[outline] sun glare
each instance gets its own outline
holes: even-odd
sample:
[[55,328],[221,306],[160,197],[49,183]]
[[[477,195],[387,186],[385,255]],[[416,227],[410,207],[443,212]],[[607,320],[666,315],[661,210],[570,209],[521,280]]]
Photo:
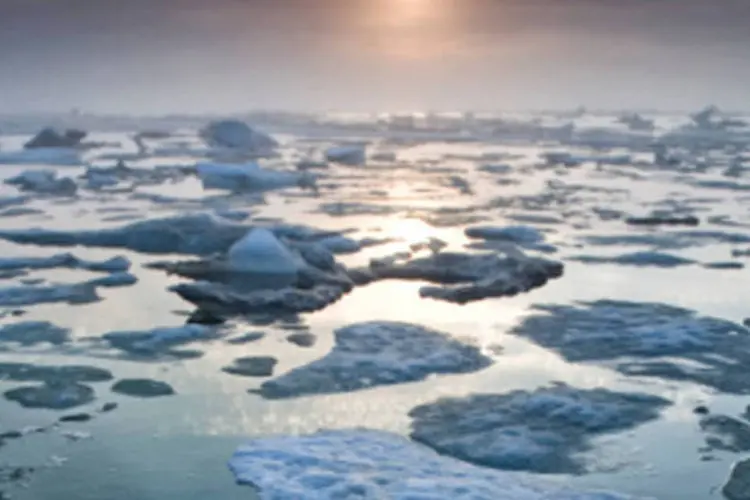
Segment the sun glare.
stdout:
[[454,52],[455,18],[456,12],[453,1],[448,0],[373,0],[370,5],[370,45],[380,53],[396,60],[410,60],[429,59],[449,55]]
[[424,242],[430,238],[435,236],[435,232],[433,228],[423,221],[416,219],[394,219],[388,223],[384,229],[388,236],[394,238],[401,240],[409,244],[421,242]]

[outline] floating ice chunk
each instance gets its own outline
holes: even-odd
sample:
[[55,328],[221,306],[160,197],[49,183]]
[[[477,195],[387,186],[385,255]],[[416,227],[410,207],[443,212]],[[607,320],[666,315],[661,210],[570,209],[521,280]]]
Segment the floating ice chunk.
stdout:
[[544,234],[534,227],[519,225],[517,226],[507,226],[503,227],[495,226],[475,226],[464,229],[467,237],[472,238],[507,241],[522,245],[532,245],[542,243],[545,239]]
[[729,478],[722,488],[723,495],[729,500],[746,500],[750,499],[750,459],[745,459],[734,464]]
[[409,413],[413,420],[412,438],[433,448],[441,454],[449,455],[475,464],[510,470],[525,470],[543,473],[580,473],[586,468],[575,455],[591,448],[589,440],[596,435],[625,430],[658,418],[660,410],[669,405],[669,401],[653,395],[615,392],[604,389],[585,390],[558,385],[532,392],[516,391],[505,394],[482,394],[459,398],[449,398],[417,407]]
[[48,269],[60,267],[64,267],[106,272],[120,272],[127,271],[130,267],[131,263],[126,257],[119,256],[103,261],[89,261],[80,259],[69,253],[62,253],[53,255],[49,257],[20,257],[12,258],[6,257],[0,258],[0,270],[37,269]]
[[593,235],[584,237],[587,244],[602,246],[640,245],[666,249],[677,249],[701,246],[709,244],[745,244],[750,243],[750,235],[741,233],[718,231],[686,230],[682,231],[672,231],[661,233],[637,234]]
[[329,148],[325,152],[325,158],[329,162],[352,166],[358,166],[366,164],[366,148],[362,145],[346,145]]
[[175,391],[170,385],[164,382],[150,379],[122,379],[113,384],[111,390],[113,392],[134,397],[149,398],[160,397],[174,395]]
[[336,345],[325,357],[266,382],[261,387],[261,395],[270,399],[297,397],[306,395],[347,392],[383,385],[390,385],[423,380],[432,374],[452,374],[476,372],[489,366],[493,361],[482,354],[478,348],[461,342],[444,333],[424,327],[405,323],[373,321],[351,325],[334,331]]
[[0,152],[0,164],[37,164],[48,165],[71,166],[80,166],[82,162],[79,151],[67,148],[45,148],[28,150]]
[[278,362],[276,358],[269,356],[251,356],[239,358],[234,360],[232,365],[222,368],[224,372],[235,375],[249,377],[268,377],[273,375],[274,368]]
[[395,152],[391,151],[381,151],[375,153],[371,156],[372,160],[382,162],[393,162],[397,161],[397,156]]
[[247,225],[241,225],[214,215],[198,213],[136,222],[114,229],[71,231],[61,231],[42,229],[0,230],[0,238],[18,243],[50,246],[73,246],[116,247],[149,253],[179,253],[205,255],[226,250],[249,230]]
[[611,361],[626,358],[642,358],[643,361],[622,362],[616,366],[618,370],[628,375],[657,377],[671,380],[690,381],[712,387],[725,392],[748,394],[750,390],[750,330],[739,324],[717,318],[700,316],[695,311],[663,304],[605,300],[593,302],[583,302],[576,305],[546,305],[534,306],[541,313],[528,317],[509,333],[527,337],[544,347],[554,350],[570,361]]
[[87,136],[86,132],[80,130],[70,129],[62,132],[50,127],[43,129],[34,137],[23,145],[25,149],[50,148],[73,148],[80,145],[81,141]]
[[505,164],[488,164],[480,167],[479,166],[479,170],[485,172],[495,174],[499,174],[504,175],[512,172],[512,166]]
[[362,246],[361,242],[341,235],[334,235],[322,238],[316,241],[317,244],[321,245],[333,253],[338,254],[356,253],[361,250]]
[[186,344],[191,342],[210,339],[216,337],[216,332],[212,327],[196,324],[188,324],[175,327],[158,327],[150,330],[138,331],[123,331],[111,332],[103,335],[102,339],[114,347],[133,353],[151,353],[168,352],[173,347]]
[[204,281],[180,284],[170,287],[170,291],[177,293],[183,299],[194,304],[199,307],[219,315],[230,314],[270,313],[275,314],[310,312],[322,309],[339,300],[348,290],[339,285],[320,285],[305,289],[290,287],[275,289],[243,290],[227,284]]
[[6,391],[3,395],[7,400],[19,403],[23,408],[41,408],[59,410],[64,410],[87,404],[93,401],[95,397],[94,390],[89,386],[75,382],[49,382],[43,385],[33,386],[24,386]]
[[554,349],[570,360],[605,360],[628,356],[675,356],[702,353],[734,341],[739,349],[742,342],[750,342],[750,331],[735,323],[715,318],[698,316],[695,311],[663,304],[607,300],[582,302],[577,305],[540,305],[533,307],[542,314],[527,317],[512,333],[530,338],[545,347]]
[[229,467],[238,483],[256,487],[262,500],[327,500],[356,498],[363,500],[387,499],[392,500],[442,499],[461,500],[626,500],[626,497],[611,493],[575,491],[541,481],[525,481],[512,474],[478,467],[444,456],[398,435],[380,431],[361,429],[322,431],[307,436],[275,436],[255,439],[238,448],[229,462]]
[[245,123],[237,120],[221,120],[212,122],[201,131],[200,135],[209,145],[214,146],[243,150],[260,155],[264,155],[272,153],[278,146],[278,142],[270,136],[252,128]]
[[642,251],[613,256],[589,256],[585,255],[568,257],[568,260],[581,262],[589,264],[610,264],[640,266],[647,267],[645,266],[668,268],[694,264],[697,262],[689,259],[666,253],[651,251]]
[[53,170],[28,170],[14,177],[9,178],[4,181],[6,184],[16,186],[22,191],[29,191],[41,193],[65,195],[74,195],[77,190],[77,186],[73,180],[69,178],[57,178],[57,172]]
[[694,216],[650,216],[646,217],[630,217],[625,220],[626,224],[633,225],[655,226],[658,225],[675,225],[698,226],[700,222],[698,218]]
[[252,273],[282,275],[295,275],[299,271],[303,264],[300,258],[296,256],[270,231],[264,228],[256,228],[249,231],[246,235],[231,246],[227,253],[227,260],[230,267],[235,270]]
[[96,292],[96,287],[88,283],[80,283],[82,284],[66,285],[32,286],[12,287],[0,288],[0,306],[14,307],[48,303],[66,302],[73,304],[78,304],[95,302],[101,299]]
[[4,362],[0,364],[0,379],[23,382],[34,381],[50,383],[65,381],[66,382],[99,382],[111,380],[113,377],[109,371],[104,369],[95,367],[78,365],[36,365],[24,363],[14,363]]
[[89,281],[88,283],[96,287],[102,287],[109,288],[129,286],[138,282],[138,278],[133,274],[125,272],[116,272],[104,277],[94,279]]
[[48,343],[56,345],[62,344],[68,341],[70,336],[70,330],[66,328],[62,328],[45,321],[25,321],[16,323],[4,325],[0,327],[0,342],[14,342],[25,346],[29,346],[41,343]]
[[541,258],[529,257],[519,251],[504,258],[496,254],[467,254],[444,252],[427,257],[411,260],[404,263],[371,263],[370,269],[375,279],[410,279],[423,280],[445,285],[441,287],[426,286],[420,289],[420,295],[462,304],[491,297],[513,296],[545,285],[548,280],[560,277],[564,271],[562,263]]
[[309,174],[294,172],[276,171],[262,168],[255,163],[245,164],[233,164],[203,163],[195,166],[205,189],[220,189],[234,191],[261,191],[313,184],[313,177]]

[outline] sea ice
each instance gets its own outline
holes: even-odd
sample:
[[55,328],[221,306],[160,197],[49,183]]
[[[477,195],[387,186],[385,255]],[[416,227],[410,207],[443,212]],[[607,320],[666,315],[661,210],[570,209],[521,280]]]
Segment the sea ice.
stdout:
[[111,386],[112,393],[113,392],[134,397],[146,398],[150,398],[174,395],[175,391],[170,385],[164,382],[148,379],[121,379]]
[[402,500],[626,500],[624,496],[603,492],[584,492],[561,488],[539,480],[525,481],[510,473],[482,468],[440,455],[429,449],[398,435],[380,431],[361,429],[322,431],[304,436],[277,436],[257,438],[238,448],[228,464],[238,483],[256,488],[262,500],[323,500],[346,499],[377,500],[381,499]]
[[90,283],[81,283],[70,285],[26,286],[16,286],[0,288],[0,306],[13,307],[50,303],[64,302],[72,304],[79,304],[95,302],[101,299],[96,292],[96,287]]
[[246,151],[259,156],[271,155],[278,146],[278,142],[270,136],[252,128],[245,123],[237,120],[221,120],[212,122],[205,127],[199,134],[209,145],[216,147],[221,147]]
[[224,372],[235,375],[249,377],[268,377],[273,375],[274,368],[278,362],[276,358],[269,356],[249,356],[235,359],[232,365],[222,368]]
[[194,304],[199,307],[219,316],[226,314],[241,314],[264,313],[281,314],[286,313],[309,312],[320,310],[340,299],[348,290],[336,285],[320,285],[305,289],[290,287],[275,289],[244,290],[227,284],[205,281],[198,281],[191,283],[183,283],[170,287],[170,291],[176,293],[185,300]]
[[[204,256],[227,251],[230,246],[247,234],[253,225],[243,224],[209,213],[199,212],[134,222],[117,228],[96,230],[61,231],[35,228],[15,230],[11,229],[0,230],[0,239],[22,244],[63,247],[78,246],[125,248],[143,253],[162,254],[173,253]],[[278,237],[283,237],[293,241],[310,242],[336,233],[319,230],[305,226],[278,223],[267,227]]]
[[534,245],[543,242],[545,238],[543,233],[531,226],[507,226],[503,227],[493,226],[475,226],[464,229],[466,236],[470,238],[505,241],[515,243],[519,245]]
[[687,265],[695,264],[696,261],[667,253],[651,251],[643,251],[611,256],[602,256],[584,255],[567,257],[567,260],[580,262],[588,264],[605,264],[628,265],[633,266],[670,268]]
[[23,408],[39,408],[59,410],[64,410],[87,404],[94,400],[95,396],[94,390],[89,386],[75,382],[49,382],[41,385],[20,387],[6,391],[3,394],[6,399],[20,404]]
[[448,334],[417,325],[396,322],[372,321],[343,327],[334,332],[335,345],[332,351],[322,358],[263,383],[260,390],[262,396],[271,399],[289,398],[308,395],[347,392],[378,386],[420,381],[434,374],[454,374],[475,372],[490,366],[493,361],[482,354],[476,346],[469,345],[452,338]]
[[560,385],[530,391],[516,391],[505,394],[481,394],[460,398],[448,398],[417,407],[410,412],[413,422],[412,438],[433,448],[440,453],[480,465],[509,470],[525,470],[543,473],[580,473],[586,469],[577,454],[591,449],[590,438],[603,434],[626,430],[658,418],[660,410],[669,405],[669,401],[653,395],[615,392],[604,389],[583,390]]
[[21,173],[4,181],[5,184],[12,185],[25,192],[33,192],[47,194],[53,194],[67,196],[72,196],[76,194],[78,188],[74,180],[68,177],[58,178],[55,170],[29,170]]
[[242,238],[236,242],[229,248],[226,258],[228,266],[235,271],[275,275],[295,275],[305,265],[301,258],[293,254],[288,247],[281,242],[272,232],[264,228],[256,228],[251,230]]
[[560,277],[563,272],[563,266],[560,262],[534,257],[528,257],[519,251],[510,256],[502,257],[497,254],[468,254],[445,252],[404,262],[374,262],[369,266],[374,279],[409,279],[429,281],[443,286],[426,286],[420,289],[420,296],[462,304],[490,297],[512,296],[545,285],[548,280]]
[[366,148],[361,145],[346,145],[329,148],[325,152],[325,156],[326,160],[332,163],[337,163],[352,166],[358,166],[366,164]]
[[157,327],[150,330],[136,331],[120,331],[103,334],[102,339],[114,347],[130,353],[141,355],[174,354],[171,348],[193,342],[214,338],[217,334],[214,328],[197,324],[187,324],[182,326],[172,327]]
[[0,257],[0,270],[39,269],[64,268],[83,269],[91,271],[108,272],[112,273],[129,271],[131,264],[127,258],[120,256],[115,257],[102,261],[92,261],[81,259],[69,253],[61,253],[52,255],[48,257]]
[[82,163],[80,152],[74,149],[66,148],[44,148],[18,151],[8,151],[0,152],[0,164],[9,164],[13,165],[22,164],[69,166],[80,166]]
[[0,379],[23,382],[32,381],[51,383],[58,382],[99,382],[108,381],[113,378],[112,374],[107,370],[95,367],[80,365],[36,365],[24,363],[16,363],[4,362],[0,364]]
[[263,191],[298,186],[312,186],[315,178],[305,173],[271,170],[262,168],[255,163],[243,164],[231,164],[204,163],[196,165],[197,173],[205,189],[217,189],[233,191]]
[[745,244],[750,243],[750,235],[741,233],[718,231],[686,230],[682,231],[667,231],[660,233],[627,234],[609,235],[591,235],[584,238],[587,244],[598,246],[612,246],[635,245],[648,246],[661,249],[681,249],[712,244]]
[[70,129],[62,132],[50,127],[42,129],[36,136],[24,144],[24,149],[51,148],[73,148],[80,145],[81,141],[87,136],[86,132],[80,130]]
[[0,326],[0,342],[10,342],[17,343],[23,346],[30,346],[42,343],[49,343],[55,345],[60,345],[66,343],[70,337],[70,329],[59,327],[47,321],[23,321],[19,322]]
[[[567,361],[618,361],[617,370],[629,375],[658,377],[667,379],[690,381],[732,393],[750,394],[750,330],[730,321],[699,315],[694,311],[664,304],[606,300],[583,302],[573,305],[539,305],[533,307],[539,313],[528,317],[509,332],[526,337],[544,347],[559,352]],[[622,358],[636,358],[626,362]]]

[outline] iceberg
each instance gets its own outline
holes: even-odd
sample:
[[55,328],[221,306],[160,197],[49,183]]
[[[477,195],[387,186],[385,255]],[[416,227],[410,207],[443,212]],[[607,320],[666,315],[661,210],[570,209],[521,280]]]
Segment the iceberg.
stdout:
[[271,154],[278,146],[278,142],[270,136],[252,128],[245,123],[237,120],[222,120],[212,122],[199,132],[200,137],[210,146],[244,150],[257,155],[264,155]]
[[270,230],[263,228],[256,228],[249,231],[246,235],[231,246],[227,253],[227,261],[231,269],[249,273],[280,275],[295,275],[305,265],[301,258],[294,255]]

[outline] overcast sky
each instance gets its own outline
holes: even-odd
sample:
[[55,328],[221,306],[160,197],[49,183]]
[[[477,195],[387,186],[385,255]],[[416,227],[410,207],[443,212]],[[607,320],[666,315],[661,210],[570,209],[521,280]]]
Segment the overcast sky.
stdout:
[[0,112],[80,109],[134,113],[195,112],[230,112],[254,109],[321,110],[417,110],[567,108],[582,104],[594,108],[640,108],[693,109],[712,102],[726,108],[750,109],[750,0],[0,0]]

